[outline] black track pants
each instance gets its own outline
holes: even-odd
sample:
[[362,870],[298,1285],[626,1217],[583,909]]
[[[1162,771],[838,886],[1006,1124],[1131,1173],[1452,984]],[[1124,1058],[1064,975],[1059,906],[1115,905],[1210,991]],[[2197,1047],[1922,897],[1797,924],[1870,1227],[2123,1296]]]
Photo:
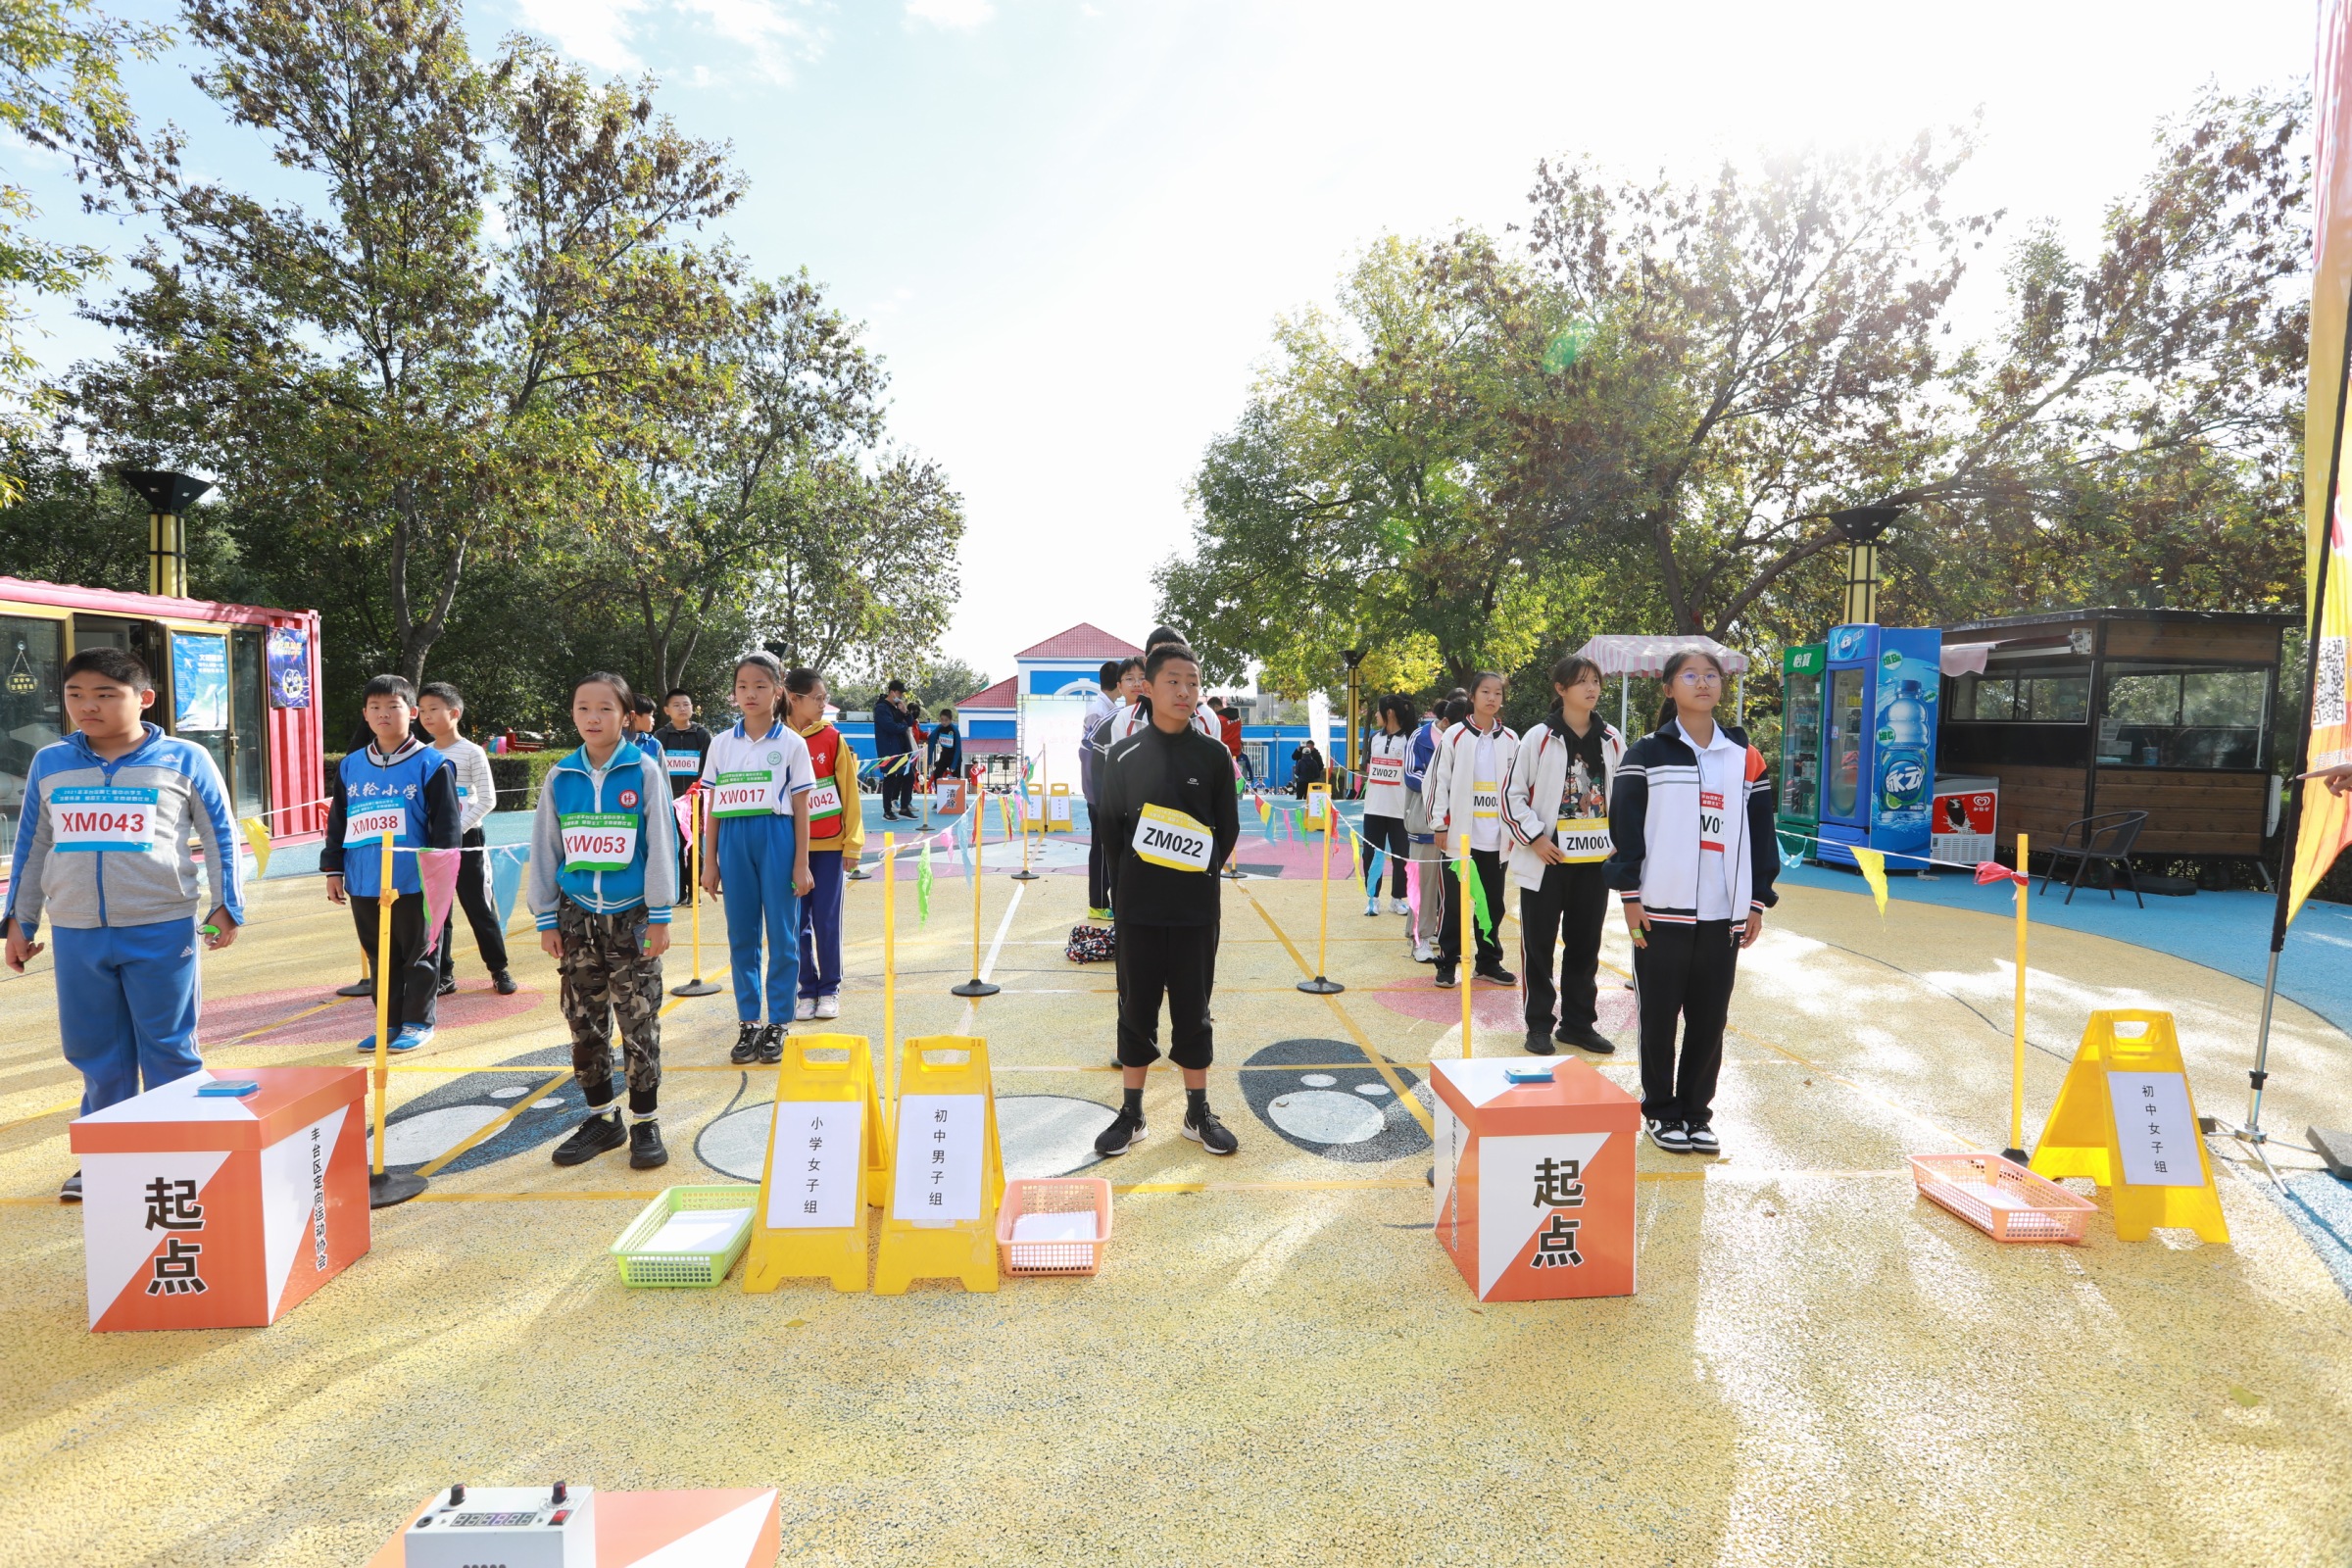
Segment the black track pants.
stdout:
[[[1602,874],[1604,861],[1547,865],[1541,889],[1520,889],[1521,956],[1527,1031],[1549,1033],[1556,1026],[1591,1028],[1596,1022],[1596,973],[1602,931],[1612,901]],[[1555,946],[1562,952],[1555,1014],[1553,960]]]
[[1207,1068],[1213,1059],[1213,1038],[1208,1009],[1218,927],[1148,925],[1120,919],[1116,924],[1116,968],[1119,993],[1117,1054],[1122,1066],[1145,1067],[1160,1055],[1157,1041],[1161,997],[1166,997],[1170,1025],[1169,1058],[1182,1068]]
[[[1726,921],[1668,924],[1653,921],[1634,959],[1640,1014],[1643,1116],[1695,1126],[1708,1124],[1722,1059],[1724,1030],[1735,982],[1741,924]],[[1677,1021],[1683,1034],[1678,1074],[1676,1057]]]
[[[1499,966],[1503,956],[1498,933],[1504,910],[1504,880],[1500,851],[1471,850],[1473,872],[1480,880],[1494,929],[1491,931],[1474,926],[1476,966]],[[1465,896],[1456,873],[1456,861],[1449,858],[1445,862],[1445,920],[1440,936],[1440,962],[1457,965],[1461,958],[1462,900]]]
[[1384,851],[1393,899],[1402,900],[1406,894],[1406,862],[1412,852],[1402,817],[1367,815],[1361,820],[1364,842],[1364,872],[1368,898],[1376,898],[1379,890],[1374,880],[1374,851]]

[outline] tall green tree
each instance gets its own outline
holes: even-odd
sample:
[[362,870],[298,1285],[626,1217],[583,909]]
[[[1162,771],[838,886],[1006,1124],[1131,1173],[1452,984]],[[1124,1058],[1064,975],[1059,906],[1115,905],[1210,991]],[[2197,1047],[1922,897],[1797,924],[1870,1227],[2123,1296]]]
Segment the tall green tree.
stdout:
[[961,501],[938,466],[893,451],[868,467],[843,454],[796,464],[763,486],[753,501],[764,546],[749,613],[762,643],[787,662],[816,668],[847,683],[875,678],[885,669],[916,669],[930,659],[958,600],[957,549],[965,526]]

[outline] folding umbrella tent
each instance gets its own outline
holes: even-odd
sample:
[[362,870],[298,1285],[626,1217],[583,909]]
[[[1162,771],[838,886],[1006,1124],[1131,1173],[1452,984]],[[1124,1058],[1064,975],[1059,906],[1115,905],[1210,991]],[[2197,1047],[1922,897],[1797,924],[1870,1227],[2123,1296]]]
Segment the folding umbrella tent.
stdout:
[[[1678,652],[1691,648],[1711,654],[1737,681],[1750,666],[1746,656],[1701,634],[1672,635],[1615,634],[1596,636],[1577,650],[1577,656],[1593,661],[1605,675],[1620,679],[1620,731],[1628,729],[1629,677],[1639,675],[1650,678],[1662,677],[1667,661]],[[1743,680],[1739,685],[1739,707],[1743,713]]]

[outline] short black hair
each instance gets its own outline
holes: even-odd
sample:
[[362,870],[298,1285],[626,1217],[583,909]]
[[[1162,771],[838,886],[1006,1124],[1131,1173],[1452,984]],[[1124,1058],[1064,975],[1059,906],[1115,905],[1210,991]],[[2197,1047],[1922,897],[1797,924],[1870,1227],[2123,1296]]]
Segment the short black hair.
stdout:
[[1169,645],[1186,646],[1186,639],[1180,631],[1164,624],[1154,628],[1148,636],[1146,642],[1146,656],[1160,647]]
[[634,696],[633,711],[641,715],[653,715],[657,710],[657,706],[649,696],[640,693]]
[[125,650],[112,647],[99,647],[76,653],[65,664],[61,678],[68,681],[77,674],[92,673],[110,682],[125,685],[134,690],[154,690],[153,676],[141,660]]
[[466,705],[462,694],[453,684],[445,682],[433,682],[425,685],[419,689],[418,700],[426,696],[435,697],[449,707],[462,711]]
[[902,679],[894,678],[886,683],[885,692],[905,693],[906,688]]
[[1168,662],[1181,660],[1199,666],[1199,660],[1189,647],[1179,641],[1156,645],[1145,661],[1145,672],[1147,680],[1155,680],[1157,673]]
[[664,706],[670,700],[683,696],[689,700],[690,704],[696,703],[697,699],[691,690],[682,686],[674,686],[666,693],[663,700]]
[[953,720],[956,716],[954,708],[944,706],[938,710],[939,718]]
[[369,699],[379,696],[394,696],[413,709],[417,701],[417,689],[406,678],[398,674],[384,673],[371,677],[363,688],[362,699],[363,705]]
[[1221,695],[1211,695],[1207,700],[1207,706],[1220,712],[1224,711],[1225,700]]
[[1115,688],[1119,680],[1122,667],[1121,661],[1113,659],[1102,662],[1098,672],[1098,684],[1103,690],[1107,691]]
[[1142,655],[1128,657],[1119,662],[1119,672],[1122,679],[1127,671],[1131,669],[1142,671],[1146,666],[1146,661]]
[[803,697],[808,696],[821,680],[821,674],[813,668],[805,666],[796,666],[786,673],[783,684],[788,695]]

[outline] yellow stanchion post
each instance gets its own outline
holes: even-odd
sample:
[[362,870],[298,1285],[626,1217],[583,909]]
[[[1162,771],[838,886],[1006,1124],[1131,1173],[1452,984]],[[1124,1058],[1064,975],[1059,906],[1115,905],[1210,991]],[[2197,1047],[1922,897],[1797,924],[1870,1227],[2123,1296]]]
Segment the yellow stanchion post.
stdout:
[[[1463,850],[1457,861],[1457,878],[1461,910],[1459,941],[1460,964],[1455,968],[1462,995],[1462,1056],[1467,1059],[1473,1055],[1473,1011],[1472,983],[1475,973],[1475,906],[1469,878],[1476,873],[1465,836]],[[1470,966],[1472,974],[1461,973],[1462,966]]]
[[971,874],[972,896],[972,974],[968,981],[951,988],[954,996],[976,999],[999,994],[1001,988],[981,976],[981,900],[985,816],[981,802],[975,798],[970,813],[973,858]]
[[379,867],[379,925],[374,962],[376,1024],[374,1038],[373,1091],[375,1103],[369,1203],[371,1209],[395,1205],[421,1194],[429,1184],[420,1174],[388,1172],[385,1161],[388,1083],[389,1000],[391,965],[391,933],[397,898],[394,867],[394,833],[388,830],[382,835]]
[[[1317,973],[1313,979],[1298,982],[1297,990],[1317,995],[1339,994],[1346,989],[1344,985],[1327,977],[1327,961],[1329,913],[1329,871],[1333,848],[1333,834],[1339,815],[1336,802],[1326,798],[1323,803],[1322,831],[1320,845],[1320,917]],[[1303,813],[1300,825],[1306,825]]]
[[880,874],[883,880],[883,1044],[890,1074],[887,1102],[884,1105],[884,1157],[889,1158],[889,1131],[894,1128],[899,1089],[895,1042],[895,833],[884,832]]
[[715,982],[705,979],[700,972],[701,939],[701,910],[706,894],[702,893],[700,881],[704,838],[702,799],[698,791],[692,798],[693,806],[689,813],[688,844],[689,879],[693,886],[691,922],[692,975],[688,983],[672,988],[671,995],[682,998],[704,997],[715,994],[721,989]]
[[2003,1157],[2024,1165],[2029,1159],[2022,1143],[2024,1103],[2023,1074],[2025,1065],[2026,1042],[2029,883],[2029,835],[2022,831],[2017,836],[2015,901],[2015,986],[2013,1005],[2013,1062],[2009,1147],[2003,1151]]
[[1030,824],[1029,806],[1034,803],[1041,814],[1038,819],[1042,830],[1044,823],[1045,799],[1041,796],[1025,800],[1019,817],[1019,824],[1022,852],[1021,868],[1009,878],[1020,881],[1037,880],[1039,875],[1030,868]]

